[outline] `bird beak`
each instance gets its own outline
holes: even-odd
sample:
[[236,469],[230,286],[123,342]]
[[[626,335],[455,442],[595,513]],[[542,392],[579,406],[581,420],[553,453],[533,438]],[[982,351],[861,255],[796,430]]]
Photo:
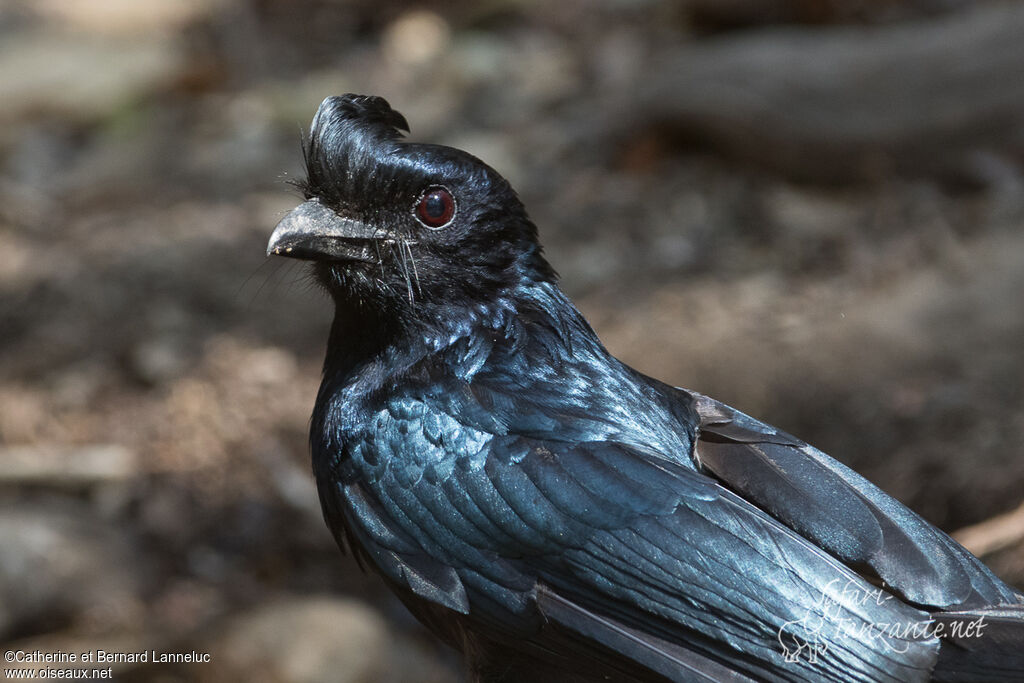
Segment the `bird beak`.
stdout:
[[377,262],[373,241],[387,237],[384,232],[357,220],[340,216],[316,200],[305,202],[287,214],[278,224],[271,235],[267,249],[267,255],[277,255],[308,260]]

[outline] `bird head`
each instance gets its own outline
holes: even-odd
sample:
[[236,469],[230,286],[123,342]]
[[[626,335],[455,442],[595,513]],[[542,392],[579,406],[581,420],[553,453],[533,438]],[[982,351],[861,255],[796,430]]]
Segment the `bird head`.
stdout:
[[541,255],[536,230],[511,186],[495,171],[470,154],[449,147],[404,141],[401,130],[409,130],[405,118],[380,97],[350,95],[325,98],[315,115],[304,148],[307,178],[298,184],[307,200],[283,218],[271,235],[267,253],[313,261],[316,279],[330,292],[337,305],[403,313],[441,306],[480,306],[496,300],[526,281],[554,280],[555,275]]

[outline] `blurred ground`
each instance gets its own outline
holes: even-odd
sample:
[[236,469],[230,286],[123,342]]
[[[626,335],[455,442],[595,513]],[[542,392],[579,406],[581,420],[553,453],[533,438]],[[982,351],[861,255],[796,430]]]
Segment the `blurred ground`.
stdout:
[[[1002,73],[1024,70],[1014,51],[971,50],[971,36],[1021,20],[1014,3],[756,0],[399,3],[366,1],[198,0],[0,1],[0,528],[0,640],[4,648],[206,651],[211,664],[118,666],[119,680],[448,681],[458,679],[456,660],[418,627],[382,586],[339,555],[321,520],[308,466],[306,433],[331,311],[298,263],[264,259],[268,232],[298,197],[286,182],[301,172],[300,136],[323,96],[351,91],[384,95],[409,118],[415,138],[460,146],[490,162],[518,187],[570,292],[613,352],[647,373],[715,396],[801,436],[859,470],[947,531],[982,521],[1020,505],[1024,474],[1024,111]],[[889,70],[877,65],[846,82],[827,69],[860,68],[859,40],[880,54],[908,33],[964,38],[952,65],[896,54],[935,83],[970,84],[954,112],[896,92],[891,110],[913,112],[914,128],[837,127],[847,106],[828,108],[821,132],[796,125],[804,97],[827,91],[862,104]],[[783,91],[748,77],[795,45],[801,50],[844,50],[836,63],[801,58],[808,71],[778,74]],[[986,558],[1004,578],[1024,587],[1024,547],[1012,538]],[[711,104],[735,99],[752,112],[786,92],[783,114],[729,123]]]

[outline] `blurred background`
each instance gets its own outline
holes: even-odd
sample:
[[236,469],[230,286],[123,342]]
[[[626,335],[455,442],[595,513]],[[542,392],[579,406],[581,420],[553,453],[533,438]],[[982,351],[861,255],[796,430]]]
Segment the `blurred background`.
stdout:
[[321,98],[349,91],[384,96],[409,119],[414,139],[460,146],[489,162],[518,187],[565,285],[613,352],[650,375],[712,395],[795,433],[850,465],[965,542],[1010,583],[1024,581],[1024,174],[1024,6],[1015,2],[940,0],[501,0],[410,3],[391,0],[2,0],[0,10],[0,638],[5,649],[209,652],[210,664],[115,665],[117,680],[458,681],[458,660],[428,637],[381,585],[340,555],[321,520],[305,442],[331,311],[300,263],[264,258],[268,233],[299,197],[288,181],[302,175],[300,140]]

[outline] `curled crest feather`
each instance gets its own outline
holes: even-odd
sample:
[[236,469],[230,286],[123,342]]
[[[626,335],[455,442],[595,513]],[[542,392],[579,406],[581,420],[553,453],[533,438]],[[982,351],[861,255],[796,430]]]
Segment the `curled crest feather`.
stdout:
[[392,109],[383,97],[346,94],[324,98],[313,119],[309,136],[303,148],[307,177],[300,186],[307,198],[316,197],[329,203],[342,204],[345,195],[357,194],[360,188],[351,186],[372,175],[368,171],[378,164],[382,150],[390,152],[409,129],[408,123],[402,114]]

